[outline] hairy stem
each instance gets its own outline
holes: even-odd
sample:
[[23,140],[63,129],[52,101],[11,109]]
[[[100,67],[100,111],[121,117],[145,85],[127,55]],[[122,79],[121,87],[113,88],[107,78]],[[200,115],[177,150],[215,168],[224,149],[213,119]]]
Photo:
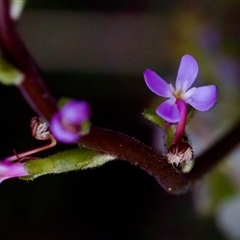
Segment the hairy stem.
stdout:
[[89,134],[81,138],[80,143],[92,148],[102,151],[115,156],[119,159],[127,161],[134,165],[139,167],[147,172],[155,178],[158,182],[165,190],[169,192],[178,193],[185,192],[188,187],[190,183],[184,174],[176,172],[171,165],[167,163],[167,159],[162,153],[151,147],[130,136],[120,133],[109,130],[96,127],[92,127]]

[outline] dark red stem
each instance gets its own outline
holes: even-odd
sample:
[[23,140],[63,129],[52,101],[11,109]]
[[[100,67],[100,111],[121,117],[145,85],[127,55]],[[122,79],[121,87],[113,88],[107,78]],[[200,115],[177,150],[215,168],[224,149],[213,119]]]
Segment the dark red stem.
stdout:
[[119,159],[127,161],[134,165],[139,167],[153,176],[164,189],[169,192],[176,193],[181,193],[187,190],[191,183],[186,177],[186,175],[175,171],[171,165],[167,163],[167,159],[162,153],[151,147],[130,136],[117,132],[109,130],[96,127],[93,126],[89,134],[85,136],[80,140],[80,144],[108,153],[114,156]]
[[57,109],[56,103],[54,99],[49,92],[41,78],[39,71],[34,61],[28,52],[17,31],[16,30],[15,22],[10,18],[9,9],[9,0],[0,0],[0,45],[2,56],[10,63],[24,73],[25,78],[22,84],[18,86],[18,87],[24,96],[27,101],[37,114],[48,119],[50,119],[52,115]]

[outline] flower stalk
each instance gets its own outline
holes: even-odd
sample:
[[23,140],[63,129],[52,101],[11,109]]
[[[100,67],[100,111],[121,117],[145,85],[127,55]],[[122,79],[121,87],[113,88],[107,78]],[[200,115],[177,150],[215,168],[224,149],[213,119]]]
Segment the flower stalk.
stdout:
[[18,162],[22,162],[26,160],[26,157],[31,158],[30,155],[46,150],[53,147],[57,144],[57,142],[53,135],[48,131],[48,123],[42,119],[37,117],[33,117],[35,118],[32,118],[30,126],[32,131],[32,136],[37,139],[40,140],[50,140],[50,143],[46,145],[23,152],[18,154],[16,153],[12,156],[8,157],[4,159],[4,162],[11,162],[15,161]]
[[181,142],[182,140],[183,134],[184,136],[185,129],[187,118],[187,106],[185,102],[181,99],[177,99],[176,102],[176,104],[180,113],[181,117],[179,122],[177,124],[176,131],[174,137],[173,144],[176,144]]

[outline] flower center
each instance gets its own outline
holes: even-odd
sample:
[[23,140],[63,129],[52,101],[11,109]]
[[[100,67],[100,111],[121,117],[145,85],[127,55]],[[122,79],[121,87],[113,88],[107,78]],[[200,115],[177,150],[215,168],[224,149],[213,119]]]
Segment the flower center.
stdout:
[[183,96],[185,92],[181,90],[178,90],[173,92],[173,96],[177,99],[183,99]]

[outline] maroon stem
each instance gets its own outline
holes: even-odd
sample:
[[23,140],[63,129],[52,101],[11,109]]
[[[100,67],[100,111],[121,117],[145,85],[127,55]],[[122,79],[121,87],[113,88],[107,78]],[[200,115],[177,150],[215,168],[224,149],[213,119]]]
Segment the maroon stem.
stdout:
[[24,73],[25,78],[22,84],[18,86],[18,87],[24,96],[27,101],[37,114],[48,119],[50,119],[52,115],[57,109],[56,102],[47,89],[43,81],[42,80],[37,67],[33,59],[32,59],[20,37],[16,30],[15,22],[10,18],[9,4],[9,0],[0,0],[0,44],[2,56],[10,63]]
[[174,193],[181,193],[186,191],[191,183],[186,177],[186,175],[175,171],[171,165],[167,163],[167,159],[162,153],[151,147],[130,136],[124,134],[109,130],[100,128],[93,126],[89,134],[85,136],[80,140],[80,144],[105,152],[117,157],[119,159],[127,161],[134,165],[139,167],[147,172],[155,178],[158,182],[166,191]]

